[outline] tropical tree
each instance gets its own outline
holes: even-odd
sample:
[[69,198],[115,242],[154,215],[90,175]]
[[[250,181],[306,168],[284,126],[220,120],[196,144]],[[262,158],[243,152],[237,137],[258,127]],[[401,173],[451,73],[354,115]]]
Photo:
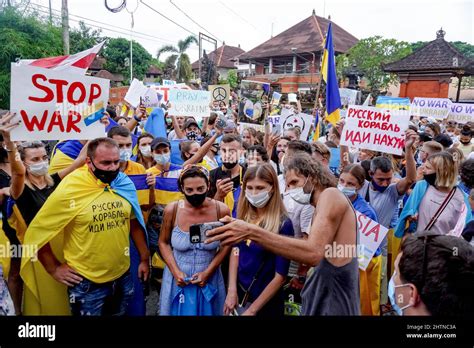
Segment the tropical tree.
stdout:
[[186,52],[193,43],[198,44],[197,38],[193,35],[190,35],[183,40],[179,40],[176,46],[170,45],[166,45],[160,48],[157,53],[157,58],[158,60],[163,53],[173,53],[165,61],[165,66],[170,66],[171,64],[175,64],[176,75],[176,79],[180,82],[187,82],[191,79],[192,75],[192,69],[190,59]]

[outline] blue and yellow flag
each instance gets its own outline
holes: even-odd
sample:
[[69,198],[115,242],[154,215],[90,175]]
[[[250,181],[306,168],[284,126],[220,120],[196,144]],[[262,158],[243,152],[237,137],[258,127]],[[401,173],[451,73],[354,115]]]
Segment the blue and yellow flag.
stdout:
[[342,106],[340,98],[338,81],[336,72],[335,58],[332,35],[332,23],[330,23],[325,41],[325,45],[321,69],[321,72],[323,79],[326,83],[326,119],[335,126],[340,118],[340,112],[339,110]]
[[319,118],[319,114],[318,110],[316,110],[315,117],[314,131],[313,136],[313,142],[319,141],[318,140],[320,136],[320,127]]
[[83,147],[83,144],[77,140],[68,140],[57,143],[52,152],[51,156],[50,165],[48,170],[50,175],[59,172],[64,169],[71,165],[79,155]]

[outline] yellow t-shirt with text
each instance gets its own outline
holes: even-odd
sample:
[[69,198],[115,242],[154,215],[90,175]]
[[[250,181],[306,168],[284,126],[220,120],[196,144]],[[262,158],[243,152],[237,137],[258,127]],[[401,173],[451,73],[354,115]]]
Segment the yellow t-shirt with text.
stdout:
[[96,283],[103,283],[115,280],[124,274],[130,268],[130,258],[129,253],[130,219],[135,218],[130,202],[109,190],[105,190],[95,201],[80,212],[65,228],[64,241],[64,255],[66,262],[82,276]]

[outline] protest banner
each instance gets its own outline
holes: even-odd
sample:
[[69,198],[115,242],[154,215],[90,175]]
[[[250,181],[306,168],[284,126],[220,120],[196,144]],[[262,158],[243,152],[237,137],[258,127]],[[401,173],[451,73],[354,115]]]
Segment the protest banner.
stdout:
[[386,96],[379,96],[376,101],[376,106],[377,108],[381,108],[393,110],[398,110],[409,111],[411,103],[409,98],[390,97]]
[[300,140],[305,141],[308,139],[309,132],[313,123],[313,116],[308,114],[300,113],[294,113],[290,110],[286,109],[283,109],[280,116],[279,122],[283,131],[293,127],[297,127],[301,129],[301,133]]
[[158,86],[151,86],[158,94],[158,99],[163,102],[165,103],[169,101],[169,97],[168,94],[170,89],[181,89],[190,90],[192,89],[188,86],[184,84],[174,84],[176,85]]
[[148,87],[144,86],[142,82],[135,78],[134,78],[124,98],[124,100],[130,104],[133,108],[137,108],[140,103],[142,95],[143,96],[147,93]]
[[276,124],[280,124],[280,115],[276,115],[274,116],[269,116],[267,119],[269,123],[273,126],[278,125]]
[[389,153],[401,156],[404,145],[405,131],[408,128],[410,115],[408,111],[386,109],[351,105],[348,110],[344,128],[341,137],[341,145],[345,145],[351,147],[360,148]]
[[472,104],[458,103],[451,103],[450,110],[449,108],[448,120],[452,120],[458,122],[456,123],[464,124],[468,122],[474,122],[474,105]]
[[378,248],[388,232],[387,228],[366,216],[356,211],[359,235],[359,248],[358,253],[359,269],[365,271]]
[[294,93],[289,93],[288,96],[288,102],[292,103],[290,102],[292,102],[296,103],[297,101],[297,95]]
[[436,119],[444,119],[448,116],[450,109],[451,105],[451,101],[446,98],[427,98],[415,97],[411,105],[411,115],[415,116],[426,117],[432,117]]
[[29,65],[18,65],[12,62],[11,69],[11,93],[10,108],[12,112],[16,113],[16,119],[21,120],[19,126],[12,130],[11,137],[13,141],[52,140],[65,140],[69,139],[86,140],[105,136],[105,130],[104,125],[100,123],[100,119],[103,115],[109,98],[109,80],[82,75],[72,72],[41,68]]
[[163,80],[163,84],[162,82],[163,86],[165,86],[176,85],[176,81],[172,80]]
[[208,86],[208,90],[211,94],[212,99],[213,103],[215,101],[220,102],[222,101],[226,103],[226,105],[229,105],[230,91],[230,85],[226,84],[224,85],[210,85]]
[[271,104],[274,105],[278,105],[280,101],[282,94],[281,94],[277,92],[273,92],[272,97],[272,99]]
[[192,90],[174,89],[170,89],[168,93],[171,106],[168,110],[168,114],[171,116],[191,116],[195,117],[196,121],[200,122],[203,117],[210,117],[210,105],[211,96],[209,91]]
[[358,91],[356,90],[345,88],[339,88],[339,91],[341,102],[340,116],[343,118],[346,117],[347,111],[349,105],[356,105],[357,101]]
[[270,89],[270,84],[256,81],[241,80],[241,86],[239,108],[239,123],[248,123],[263,126],[265,117],[265,109],[264,107],[268,105]]

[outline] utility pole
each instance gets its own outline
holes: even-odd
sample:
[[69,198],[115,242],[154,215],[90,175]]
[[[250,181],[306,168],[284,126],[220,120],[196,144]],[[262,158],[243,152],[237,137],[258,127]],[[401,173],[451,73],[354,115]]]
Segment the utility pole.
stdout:
[[63,45],[63,49],[64,55],[68,55],[70,54],[69,35],[68,14],[68,7],[67,0],[62,0],[62,12],[61,10],[62,16],[62,31]]
[[51,0],[49,0],[49,20],[51,26],[52,24],[52,11]]

